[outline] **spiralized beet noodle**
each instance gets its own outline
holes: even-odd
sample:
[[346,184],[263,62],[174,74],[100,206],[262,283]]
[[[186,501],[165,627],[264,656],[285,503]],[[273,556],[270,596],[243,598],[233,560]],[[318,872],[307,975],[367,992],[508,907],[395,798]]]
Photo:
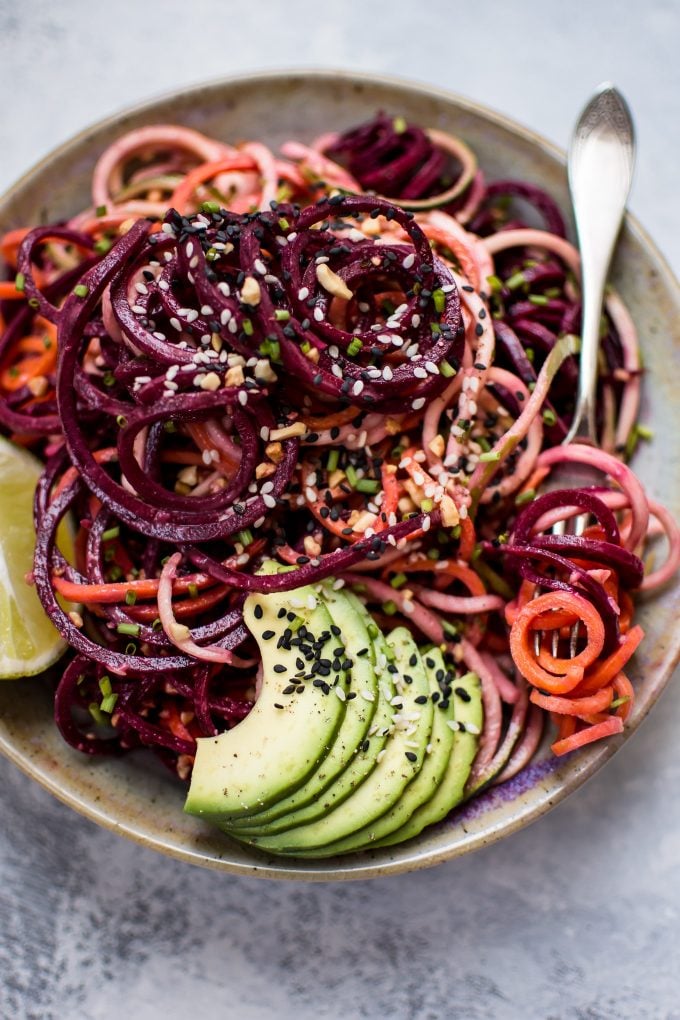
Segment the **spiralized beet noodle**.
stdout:
[[[513,180],[488,184],[463,140],[381,114],[367,124],[305,144],[289,140],[278,157],[258,141],[233,147],[178,126],[152,126],[126,134],[101,156],[93,175],[93,205],[67,223],[10,231],[0,242],[9,280],[0,285],[0,422],[8,435],[42,455],[46,466],[35,497],[36,546],[33,579],[44,608],[71,649],[56,687],[55,722],[70,745],[92,755],[149,746],[183,778],[189,777],[197,738],[230,728],[247,714],[257,693],[259,654],[241,616],[247,592],[291,591],[330,576],[362,596],[380,627],[401,621],[422,644],[440,644],[455,671],[475,670],[481,677],[486,720],[470,788],[508,778],[531,758],[547,711],[559,728],[556,754],[621,730],[635,695],[622,669],[641,637],[629,591],[663,584],[678,566],[680,540],[668,512],[648,499],[625,461],[646,431],[637,425],[640,367],[636,332],[618,296],[608,298],[599,391],[600,450],[561,445],[573,415],[580,321],[579,262],[556,204],[537,187]],[[556,465],[585,461],[602,472],[601,487],[536,494]],[[645,579],[640,556],[645,541],[661,532],[670,539],[667,563]],[[75,560],[68,563],[55,541],[59,524],[66,516],[76,523]],[[591,523],[581,536],[551,534],[551,526],[586,511]],[[575,660],[564,651],[571,628],[582,625]],[[267,558],[297,569],[277,574],[257,572]]]

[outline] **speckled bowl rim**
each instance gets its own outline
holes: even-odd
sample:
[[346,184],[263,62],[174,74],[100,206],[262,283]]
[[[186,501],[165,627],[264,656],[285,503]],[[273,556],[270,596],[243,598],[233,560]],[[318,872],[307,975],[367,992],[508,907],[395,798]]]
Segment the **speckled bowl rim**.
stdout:
[[[673,637],[655,673],[643,710],[623,735],[605,746],[573,756],[572,766],[558,789],[548,798],[538,798],[531,808],[487,831],[474,834],[463,844],[437,850],[419,849],[417,839],[391,849],[399,856],[389,861],[371,861],[371,852],[329,860],[321,871],[312,862],[254,854],[252,864],[231,861],[187,847],[166,843],[121,819],[111,818],[98,804],[71,791],[61,776],[40,768],[0,729],[0,752],[53,796],[100,826],[173,858],[216,870],[271,879],[322,881],[346,881],[393,875],[436,865],[493,844],[539,819],[597,772],[635,731],[660,696],[680,658],[680,627]],[[451,106],[502,128],[564,165],[565,151],[538,133],[483,104],[423,82],[385,74],[369,74],[338,69],[290,68],[220,77],[184,88],[167,91],[91,124],[50,151],[0,196],[0,204],[6,205],[63,154],[85,142],[90,134],[115,127],[122,118],[151,114],[160,104],[195,95],[198,99],[204,90],[276,83],[293,79],[337,81],[352,85],[384,87],[417,94]],[[627,212],[626,225],[633,237],[651,254],[680,317],[680,286],[663,254],[635,217]]]

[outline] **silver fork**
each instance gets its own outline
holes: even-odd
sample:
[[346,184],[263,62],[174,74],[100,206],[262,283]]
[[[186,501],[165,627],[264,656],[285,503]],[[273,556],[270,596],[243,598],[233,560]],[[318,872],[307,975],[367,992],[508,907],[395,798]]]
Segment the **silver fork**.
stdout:
[[[579,442],[597,446],[598,440],[595,421],[597,373],[601,318],[607,277],[631,185],[635,154],[635,137],[631,114],[625,99],[611,83],[603,83],[580,114],[571,139],[568,156],[568,178],[581,258],[582,323],[577,399],[573,422],[563,444]],[[588,469],[584,466],[577,474],[572,470],[559,484],[582,486]],[[588,515],[582,514],[574,519],[573,534],[582,534],[587,525]],[[570,633],[570,657],[575,656],[578,637],[578,623]],[[552,528],[553,534],[565,535],[566,522],[560,522]],[[557,656],[558,631],[552,631],[552,655]],[[537,655],[541,639],[538,631],[535,638]],[[593,483],[593,477],[589,476],[584,484]]]

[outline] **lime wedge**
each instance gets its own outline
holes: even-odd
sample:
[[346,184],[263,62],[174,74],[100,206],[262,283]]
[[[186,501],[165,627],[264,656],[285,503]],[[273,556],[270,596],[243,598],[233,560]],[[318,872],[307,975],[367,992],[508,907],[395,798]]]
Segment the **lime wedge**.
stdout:
[[[45,613],[34,588],[26,583],[26,576],[32,568],[35,538],[32,507],[34,491],[42,469],[40,461],[28,452],[0,437],[0,679],[8,679],[37,674],[55,662],[64,652],[66,645]],[[73,537],[67,522],[62,522],[58,535],[59,547],[70,561],[73,553]]]

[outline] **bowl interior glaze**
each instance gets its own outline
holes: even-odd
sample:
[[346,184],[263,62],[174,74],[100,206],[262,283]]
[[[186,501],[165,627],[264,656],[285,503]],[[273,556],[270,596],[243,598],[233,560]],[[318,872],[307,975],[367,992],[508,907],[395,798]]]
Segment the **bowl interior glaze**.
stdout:
[[[516,779],[477,798],[451,818],[403,845],[320,862],[276,859],[239,846],[198,820],[182,814],[183,788],[148,756],[137,753],[121,761],[89,760],[66,747],[52,723],[50,689],[38,679],[0,685],[0,751],[62,801],[99,824],[157,850],[192,863],[226,871],[279,879],[342,880],[365,878],[430,866],[499,840],[543,814],[597,771],[639,725],[667,682],[680,655],[680,630],[675,625],[680,609],[680,581],[676,581],[655,598],[640,602],[637,616],[647,634],[630,672],[639,693],[627,733],[604,746],[595,746],[558,763],[545,753]],[[432,88],[401,81],[334,72],[280,72],[221,81],[158,99],[93,126],[45,158],[0,200],[0,231],[67,217],[87,205],[91,172],[98,154],[119,134],[143,124],[177,122],[229,141],[256,137],[275,147],[289,136],[308,140],[325,130],[353,125],[381,109],[460,135],[475,150],[489,178],[516,177],[545,186],[567,210],[568,200],[563,155],[539,136],[476,104]],[[680,292],[669,267],[639,225],[629,217],[622,233],[614,269],[614,281],[632,313],[640,333],[646,369],[642,419],[655,430],[655,440],[638,453],[634,465],[651,494],[680,516],[680,446],[671,438],[680,433],[680,406],[673,387],[680,374],[680,347],[677,324],[680,319]]]

